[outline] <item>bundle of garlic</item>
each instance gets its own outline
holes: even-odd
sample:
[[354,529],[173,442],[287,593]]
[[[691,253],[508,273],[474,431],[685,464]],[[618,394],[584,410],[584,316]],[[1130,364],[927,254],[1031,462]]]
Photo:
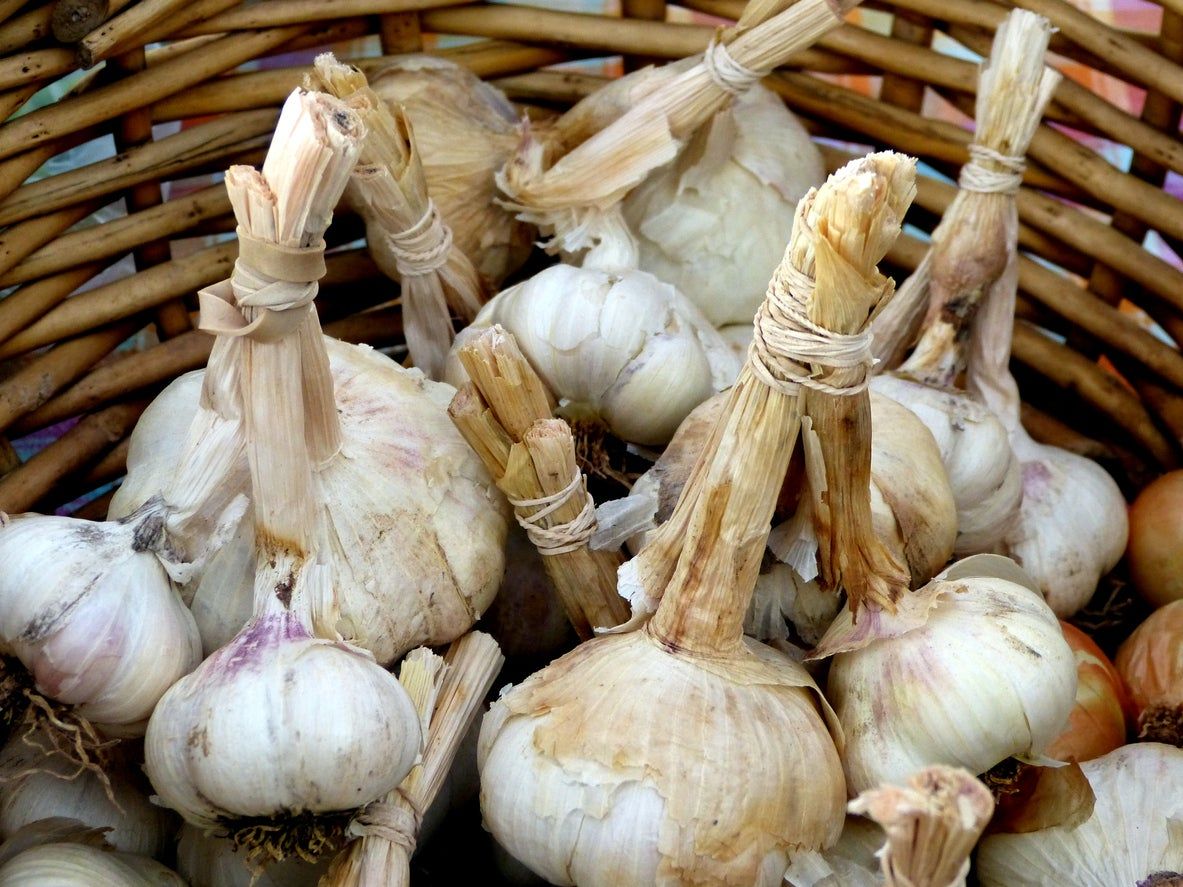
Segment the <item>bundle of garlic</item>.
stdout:
[[424,649],[412,651],[401,664],[399,678],[413,700],[422,721],[425,744],[421,758],[397,789],[364,809],[352,822],[349,833],[359,839],[335,860],[324,882],[331,887],[364,887],[381,884],[391,887],[408,887],[410,882],[409,862],[415,847],[422,818],[440,791],[460,745],[472,726],[504,660],[495,640],[476,631],[453,643],[444,658]]
[[359,208],[366,222],[366,236],[370,253],[385,276],[401,282],[401,301],[405,336],[412,362],[431,378],[439,379],[454,334],[450,310],[466,322],[471,321],[486,298],[472,263],[459,248],[428,191],[427,182],[407,111],[401,105],[390,110],[368,86],[364,73],[337,61],[330,52],[316,57],[313,74],[307,78],[313,86],[346,101],[362,118],[366,132],[353,182],[353,204]]
[[[962,170],[956,197],[932,235],[933,243],[916,272],[906,281],[892,305],[875,321],[876,353],[885,369],[897,366],[927,309],[923,333],[911,356],[894,374],[876,379],[874,388],[915,411],[937,438],[958,505],[959,535],[956,550],[959,555],[997,551],[1017,518],[1023,487],[1018,461],[1006,441],[1008,431],[990,401],[984,404],[971,383],[969,395],[957,387],[977,353],[969,338],[989,317],[976,318],[982,305],[997,304],[1009,290],[1012,310],[1017,276],[1017,213],[1014,196],[1022,180],[1024,154],[1060,76],[1042,62],[1052,28],[1043,17],[1018,9],[997,30],[990,57],[982,69],[975,108],[977,127],[968,162]],[[1009,331],[1013,311],[1004,319]]]
[[[799,854],[784,879],[792,887],[962,887],[970,868],[970,854],[994,811],[994,801],[988,789],[968,772],[955,768],[932,765],[914,773],[904,786],[886,784],[864,792],[848,804],[848,812],[873,819],[886,833],[886,843],[869,859],[863,854],[851,854],[856,859],[830,852],[823,854]],[[843,836],[852,831],[857,837],[849,844],[865,844],[865,830],[849,819]],[[878,873],[871,868],[878,856]]]
[[421,739],[419,719],[403,687],[365,651],[342,641],[335,630],[337,605],[358,580],[352,564],[342,564],[329,540],[342,529],[329,516],[344,506],[314,479],[313,465],[336,452],[339,440],[331,384],[312,301],[317,277],[323,272],[323,231],[357,154],[357,118],[335,98],[296,91],[287,102],[261,174],[250,167],[232,167],[225,176],[244,246],[233,279],[202,293],[202,326],[216,329],[240,351],[237,380],[254,512],[256,560],[253,619],[238,635],[165,693],[153,712],[145,739],[146,769],[161,803],[181,813],[190,823],[227,832],[257,860],[293,855],[312,856],[334,846],[352,812],[396,787],[415,762]]
[[161,864],[142,855],[115,851],[104,841],[103,829],[92,829],[68,818],[42,819],[25,827],[0,844],[0,884],[4,887],[135,887],[187,887],[184,880]]
[[39,820],[56,817],[76,820],[87,827],[107,829],[104,837],[116,850],[164,859],[169,854],[177,820],[170,812],[149,802],[146,783],[131,755],[123,748],[105,750],[103,774],[77,764],[55,749],[53,739],[42,730],[13,737],[0,752],[0,839],[7,839],[20,829]]
[[1037,760],[1061,732],[1074,705],[1077,676],[1075,660],[1055,616],[1032,583],[1011,560],[995,555],[977,555],[956,563],[923,588],[901,597],[894,612],[870,607],[856,622],[849,607],[841,611],[810,659],[832,658],[826,691],[847,737],[843,760],[848,785],[853,792],[862,792],[880,783],[901,781],[923,766],[937,764],[962,767],[976,774],[984,773],[1011,756]]
[[393,110],[400,105],[414,130],[427,187],[443,222],[452,233],[459,252],[469,258],[482,278],[494,288],[523,263],[532,249],[536,231],[499,205],[494,175],[515,152],[519,142],[519,114],[503,93],[462,67],[440,58],[424,55],[401,55],[371,73],[370,88]]
[[[322,337],[314,311],[267,333],[299,346],[313,442],[314,485],[328,529],[322,546],[338,594],[334,606],[316,614],[318,634],[340,635],[387,664],[417,645],[445,643],[467,631],[487,607],[501,580],[507,508],[482,466],[448,419],[446,407],[454,391],[367,348]],[[130,442],[128,477],[112,501],[111,516],[125,514],[164,485],[176,466],[184,427],[239,427],[241,410],[233,390],[246,366],[237,311],[230,305],[257,306],[275,290],[298,290],[302,307],[310,304],[324,267],[322,258],[290,257],[269,261],[252,236],[245,236],[234,278],[204,296],[203,307],[220,337],[205,373],[185,375],[164,390],[141,419]],[[305,219],[279,202],[299,240],[321,244],[336,199],[348,178],[361,134],[356,115],[334,98],[305,93],[288,101],[273,143],[288,150],[302,138],[308,147],[307,168],[315,171],[331,161],[315,191],[302,197],[314,202]],[[232,543],[223,547],[186,588],[207,653],[226,644],[253,615],[255,542],[252,521],[244,518]],[[265,165],[268,187],[247,170],[229,175],[242,228],[249,212],[263,219],[273,210],[275,181]],[[354,145],[347,156],[339,142]]]
[[586,478],[577,466],[573,431],[564,421],[549,418],[552,406],[542,382],[523,356],[512,336],[496,325],[472,339],[459,350],[459,358],[473,381],[458,392],[449,409],[454,422],[482,459],[513,506],[517,520],[539,552],[546,571],[574,629],[581,639],[591,638],[594,629],[612,628],[628,620],[628,608],[615,589],[616,573],[623,559],[618,551],[591,551],[587,545],[596,528],[594,501],[586,489]]
[[1096,798],[1091,815],[1085,822],[1011,834],[992,834],[983,839],[977,853],[976,872],[981,887],[1032,887],[1051,884],[1071,884],[1077,887],[1115,887],[1120,884],[1141,887],[1174,887],[1183,875],[1183,750],[1159,743],[1140,743],[1124,746],[1100,758],[1080,764]]
[[[502,695],[482,724],[480,756],[483,819],[500,845],[538,874],[557,884],[612,885],[773,885],[780,881],[791,852],[827,846],[840,834],[845,790],[826,708],[804,668],[770,648],[743,638],[742,624],[799,424],[798,393],[800,384],[827,384],[828,373],[813,379],[809,365],[829,369],[824,355],[803,357],[794,349],[809,346],[819,304],[840,296],[835,283],[852,274],[875,280],[874,264],[899,228],[896,211],[911,186],[912,163],[891,154],[873,156],[848,167],[802,201],[794,236],[757,319],[758,340],[672,518],[658,533],[670,561],[651,565],[664,593],[657,611],[642,629],[603,636],[582,645]],[[830,227],[831,220],[850,221],[856,214],[864,228],[860,240]],[[799,286],[817,273],[817,288]]]

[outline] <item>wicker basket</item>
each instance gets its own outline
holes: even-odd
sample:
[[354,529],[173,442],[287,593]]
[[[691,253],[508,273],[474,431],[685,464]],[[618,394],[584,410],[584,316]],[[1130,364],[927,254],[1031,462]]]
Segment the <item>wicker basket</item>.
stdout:
[[[421,50],[443,53],[496,82],[518,101],[561,108],[604,82],[586,68],[552,67],[573,59],[600,59],[602,72],[701,52],[718,22],[736,17],[743,0],[687,0],[693,11],[654,0],[624,0],[624,18],[449,0],[276,0],[249,6],[233,0],[103,0],[0,0],[0,115],[11,116],[0,131],[0,283],[14,289],[0,301],[0,443],[0,509],[54,511],[117,479],[124,465],[127,436],[148,399],[175,375],[204,364],[211,342],[190,325],[194,291],[229,274],[235,243],[210,237],[233,229],[224,189],[201,179],[233,162],[259,163],[278,107],[316,48],[328,46],[364,65],[376,55]],[[1059,0],[1023,0],[1058,26],[1054,60],[1067,74],[1030,149],[1026,184],[1019,197],[1023,262],[1014,358],[1028,408],[1025,417],[1036,436],[1102,460],[1129,490],[1178,461],[1183,430],[1183,357],[1173,343],[1183,337],[1183,272],[1164,258],[1183,241],[1183,205],[1162,187],[1168,172],[1183,173],[1178,104],[1183,98],[1183,1],[1171,0],[1141,16],[1158,34],[1118,30]],[[982,51],[1008,6],[986,0],[867,0],[867,6],[768,81],[818,136],[827,136],[827,159],[838,166],[856,146],[892,147],[917,155],[929,165],[909,222],[929,231],[955,191],[948,178],[964,162],[977,69],[966,50]],[[354,286],[379,275],[361,248],[335,253],[324,286],[327,329],[339,337],[396,346],[402,333],[397,308],[357,315],[382,288]],[[109,133],[118,155],[89,163],[70,150]],[[920,241],[904,237],[890,258],[900,276],[916,262]],[[128,210],[96,226],[72,228],[122,197]],[[331,230],[338,245],[359,237],[357,221],[344,217]],[[42,100],[47,85],[62,97],[22,114]],[[101,515],[106,505],[100,497],[82,512]],[[1126,110],[1144,94],[1140,117]],[[47,162],[56,173],[29,178]],[[1159,252],[1143,249],[1149,231]]]

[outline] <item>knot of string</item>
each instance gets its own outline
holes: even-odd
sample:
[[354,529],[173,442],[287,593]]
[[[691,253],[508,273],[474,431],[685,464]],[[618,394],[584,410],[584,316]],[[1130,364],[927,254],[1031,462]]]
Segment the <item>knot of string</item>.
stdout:
[[[961,170],[959,177],[959,187],[963,190],[981,193],[994,193],[1013,194],[1017,192],[1022,183],[1025,166],[1025,157],[1005,155],[997,151],[971,142],[969,146],[970,160]],[[1000,166],[1002,170],[986,165],[987,162]]]
[[703,61],[707,72],[712,82],[725,92],[737,96],[745,92],[753,85],[761,80],[763,76],[762,72],[750,70],[735,60],[724,44],[720,43],[713,37],[704,54]]
[[[576,469],[573,479],[566,487],[554,494],[535,499],[508,499],[515,509],[517,521],[542,556],[551,556],[570,552],[587,545],[596,528],[595,508],[593,499],[584,487],[582,474]],[[540,523],[560,508],[577,493],[582,493],[584,502],[583,507],[577,516],[570,521],[546,527]],[[525,517],[517,510],[532,507],[540,509]]]
[[[248,337],[258,341],[272,341],[282,338],[295,330],[305,318],[318,291],[318,280],[325,274],[324,241],[309,247],[290,247],[255,238],[239,228],[239,254],[231,278],[199,291],[200,329],[222,336]],[[253,319],[249,319],[243,309],[253,309]]]
[[400,233],[389,236],[388,243],[395,258],[397,270],[401,277],[422,276],[436,271],[446,263],[452,247],[453,237],[450,227],[445,224],[434,202],[429,199],[427,209],[421,218],[410,228]]
[[[832,395],[849,396],[863,392],[869,383],[871,368],[875,362],[871,349],[872,333],[870,326],[856,334],[844,334],[831,331],[812,322],[807,315],[807,308],[815,290],[815,280],[789,262],[784,262],[776,271],[769,286],[768,295],[755,318],[753,340],[749,350],[749,360],[754,373],[764,384],[789,396],[796,396],[802,386]],[[846,370],[860,367],[864,370],[860,377],[845,384],[830,383],[825,377],[831,370]]]
[[404,848],[409,856],[415,849],[422,818],[411,801],[400,790],[399,795],[404,803],[393,803],[378,801],[372,803],[359,812],[350,822],[347,832],[350,837],[375,837]]

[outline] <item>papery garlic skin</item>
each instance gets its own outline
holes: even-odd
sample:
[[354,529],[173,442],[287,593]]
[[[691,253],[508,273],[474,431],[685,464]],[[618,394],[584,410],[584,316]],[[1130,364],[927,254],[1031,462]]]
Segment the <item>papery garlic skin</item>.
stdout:
[[497,295],[458,336],[448,360],[444,378],[457,386],[465,380],[456,350],[478,331],[498,323],[514,336],[525,356],[557,399],[598,416],[616,436],[631,442],[650,445],[667,443],[682,420],[694,407],[733,382],[741,363],[701,312],[672,286],[643,271],[610,272],[596,268],[555,265]]
[[256,619],[228,645],[206,659],[196,671],[173,686],[157,704],[145,737],[146,770],[161,802],[195,825],[213,827],[255,817],[280,818],[296,814],[347,811],[361,807],[396,787],[414,763],[421,740],[418,717],[402,686],[363,652],[311,635],[297,614],[271,612]]
[[837,753],[803,669],[769,648],[749,642],[750,660],[714,662],[671,654],[643,630],[589,641],[501,696],[484,719],[480,740],[481,804],[486,827],[508,852],[553,884],[585,887],[677,884],[778,885],[792,848],[826,846],[839,836],[845,796]]
[[0,867],[0,887],[134,887],[187,887],[182,878],[161,864],[143,856],[111,851],[75,843],[50,843],[28,849],[11,858]]
[[[843,760],[850,792],[863,792],[879,784],[904,782],[912,773],[932,763],[959,766],[979,775],[1010,756],[1038,756],[1061,733],[1075,701],[1077,674],[1075,659],[1049,606],[1031,589],[999,578],[977,577],[954,580],[937,579],[920,592],[936,600],[924,624],[897,635],[873,639],[861,648],[834,655],[825,692],[847,736]],[[859,616],[873,638],[878,613]],[[832,628],[850,628],[850,611],[845,608]]]
[[104,767],[114,800],[108,796],[106,788],[97,774],[57,755],[51,756],[24,741],[23,735],[16,735],[6,745],[0,755],[0,838],[6,840],[23,827],[40,820],[56,817],[72,819],[89,828],[107,828],[104,837],[111,846],[120,851],[161,858],[170,850],[177,819],[168,811],[152,803],[121,764]]
[[330,860],[325,859],[313,864],[295,858],[268,864],[261,874],[255,876],[246,865],[244,854],[236,851],[230,839],[205,834],[202,829],[187,823],[182,826],[176,850],[178,871],[186,880],[190,887],[316,887],[320,879],[327,871]]
[[911,410],[925,425],[936,440],[957,507],[958,531],[954,552],[959,555],[998,551],[1005,535],[1016,522],[1023,493],[1022,475],[1019,460],[1010,445],[1006,428],[988,409],[960,392],[940,389],[889,374],[874,377],[871,383],[872,390],[893,399]]
[[[501,581],[509,510],[480,461],[456,430],[445,412],[454,390],[427,379],[418,370],[406,370],[367,346],[354,346],[326,337],[342,434],[341,452],[313,472],[328,524],[326,559],[339,571],[334,584],[340,591],[337,630],[346,640],[372,652],[379,661],[387,664],[416,646],[446,643],[469,629],[488,607]],[[184,443],[184,432],[197,410],[203,372],[184,375],[161,392],[130,438],[127,482],[111,502],[110,516],[126,513],[170,478]],[[204,573],[186,588],[207,654],[227,643],[252,615],[255,566],[253,516],[249,508],[235,538],[207,563]],[[161,431],[162,424],[175,428],[173,436]]]
[[1151,875],[1165,873],[1183,874],[1183,750],[1159,743],[1135,743],[1080,765],[1096,796],[1091,818],[1073,828],[1053,827],[1023,834],[992,834],[984,838],[978,848],[976,870],[981,887],[1038,887],[1051,884],[1070,884],[1074,887],[1107,887],[1148,884]]
[[751,322],[789,239],[797,203],[810,188],[823,184],[826,170],[822,156],[805,129],[774,92],[757,84],[713,117],[675,161],[655,171],[627,195],[622,205],[624,217],[638,243],[639,267],[672,284],[698,306],[714,326]]
[[1091,599],[1102,576],[1115,566],[1123,554],[1129,537],[1126,501],[1111,476],[1094,461],[1059,448],[1038,444],[1019,428],[1012,437],[1013,450],[1020,461],[1023,493],[1019,516],[1004,538],[1005,550],[1036,581],[1052,609],[1061,618],[1071,617]]
[[[371,88],[389,104],[401,104],[412,124],[429,191],[457,244],[482,276],[496,286],[521,265],[530,253],[536,235],[533,228],[493,201],[499,196],[493,175],[511,156],[519,143],[519,114],[502,92],[461,66],[436,56],[401,55],[375,72],[369,72]],[[384,237],[374,237],[369,248],[390,253],[390,246]]]
[[150,549],[163,531],[164,511],[156,501],[122,521],[93,522],[67,517],[34,515],[16,516],[0,522],[0,651],[18,657],[32,675],[37,691],[65,704],[111,735],[139,735],[164,690],[200,662],[200,641],[193,618],[180,599],[162,563]]

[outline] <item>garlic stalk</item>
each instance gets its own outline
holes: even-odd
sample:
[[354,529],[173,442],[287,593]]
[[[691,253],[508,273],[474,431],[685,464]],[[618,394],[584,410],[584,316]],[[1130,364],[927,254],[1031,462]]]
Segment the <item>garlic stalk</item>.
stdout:
[[1050,884],[1071,884],[1077,887],[1114,887],[1119,884],[1140,887],[1169,887],[1183,877],[1183,750],[1158,743],[1140,743],[1123,746],[1102,757],[1080,764],[1096,798],[1091,817],[1079,825],[1052,827],[1020,834],[991,834],[982,841],[977,853],[976,872],[981,887],[1033,887]]
[[352,183],[354,202],[366,220],[367,242],[371,254],[385,276],[401,282],[402,313],[406,340],[413,363],[431,378],[439,379],[454,334],[449,310],[470,322],[486,299],[482,285],[471,262],[454,242],[453,234],[429,194],[427,182],[407,111],[401,105],[390,110],[369,87],[362,71],[337,61],[330,52],[317,56],[311,81],[313,85],[345,101],[361,115],[367,132]]
[[348,833],[360,838],[336,859],[325,881],[332,887],[367,887],[373,883],[397,887],[410,884],[409,862],[416,844],[420,822],[442,787],[455,757],[478,714],[504,660],[496,643],[487,635],[475,631],[454,642],[443,659],[423,648],[408,655],[400,669],[400,680],[407,689],[422,719],[425,741],[422,757],[397,789],[387,797],[368,806],[353,822]]
[[185,887],[185,882],[178,875],[152,859],[136,854],[114,851],[104,840],[102,830],[86,828],[83,824],[68,818],[42,819],[21,829],[0,845],[0,884],[4,887],[135,887]]
[[469,259],[483,279],[494,289],[527,259],[535,238],[535,230],[498,204],[494,173],[512,156],[519,143],[519,114],[503,93],[462,67],[444,59],[423,55],[404,55],[393,58],[370,75],[370,87],[392,110],[401,105],[414,131],[428,191],[438,208],[442,221],[452,232],[457,250]]
[[[776,651],[742,637],[742,623],[764,548],[780,483],[788,466],[799,422],[798,389],[813,378],[793,347],[805,331],[806,292],[794,282],[815,269],[799,266],[816,229],[825,237],[827,217],[846,217],[834,204],[863,198],[868,191],[890,204],[910,182],[897,155],[878,155],[846,169],[802,202],[793,243],[772,282],[758,321],[759,338],[673,517],[662,530],[670,562],[663,565],[661,604],[643,629],[599,637],[584,644],[501,696],[483,722],[480,752],[483,818],[497,842],[551,883],[588,885],[770,885],[780,882],[790,851],[826,846],[839,836],[844,795],[835,741],[825,722],[826,710],[805,670]],[[819,263],[818,298],[832,296],[828,268]]]
[[15,736],[0,750],[0,839],[7,839],[23,827],[40,820],[54,817],[73,819],[88,827],[106,829],[105,838],[117,850],[163,859],[170,850],[177,820],[170,812],[148,802],[147,784],[129,756],[117,749],[108,754],[103,776],[53,751],[52,741],[39,732]]
[[762,301],[764,290],[788,240],[796,204],[808,189],[821,184],[825,177],[825,163],[806,130],[775,93],[757,83],[735,97],[730,106],[717,113],[691,139],[673,162],[655,171],[624,198],[620,209],[637,242],[638,266],[675,286],[701,309],[714,326],[749,322]]
[[465,378],[456,352],[484,329],[498,324],[514,336],[527,360],[559,401],[564,414],[598,419],[618,438],[640,444],[665,444],[689,411],[734,380],[740,363],[700,311],[673,287],[644,272],[633,269],[618,272],[599,268],[555,265],[497,295],[480,312],[470,326],[458,335],[444,379],[459,387]]
[[191,887],[316,887],[327,870],[330,861],[326,858],[315,864],[296,858],[270,864],[262,873],[253,872],[248,866],[243,853],[236,850],[232,841],[207,832],[186,822],[181,828],[176,850],[176,869]]
[[[317,614],[320,635],[338,634],[388,664],[416,645],[446,643],[468,630],[488,606],[501,580],[507,507],[473,452],[456,431],[445,413],[453,389],[426,379],[365,346],[352,346],[321,336],[318,327],[296,330],[303,350],[301,365],[311,391],[319,392],[312,403],[310,428],[325,439],[314,443],[315,490],[327,505],[321,512],[330,527],[323,544],[339,597],[334,607]],[[181,377],[157,397],[131,436],[128,477],[111,503],[111,516],[126,514],[163,485],[174,470],[181,445],[177,429],[192,421],[217,429],[241,425],[234,392],[243,359],[238,338],[224,335],[215,346],[207,373]],[[207,654],[226,644],[253,615],[254,523],[249,516],[239,524],[237,536],[211,559],[186,588]],[[332,200],[310,214],[308,238],[319,242],[331,216]],[[261,284],[240,273],[232,284],[244,294],[258,289]],[[318,273],[307,273],[307,295],[314,294]],[[216,309],[222,300],[211,294],[205,304]],[[216,439],[200,447],[218,448]],[[289,137],[281,130],[276,145]],[[234,298],[225,286],[220,296]],[[294,117],[280,123],[290,129]]]
[[239,385],[256,526],[255,613],[243,631],[165,693],[151,716],[145,742],[146,769],[161,802],[195,825],[228,831],[255,861],[292,855],[312,857],[334,845],[349,814],[395,787],[413,765],[420,744],[420,724],[405,690],[364,651],[342,642],[335,632],[335,603],[350,573],[333,565],[326,515],[334,508],[314,482],[312,466],[339,443],[327,366],[316,365],[321,337],[311,299],[323,267],[323,231],[358,151],[356,117],[334,98],[297,91],[287,101],[262,173],[248,167],[232,167],[225,176],[244,244],[234,279],[203,294],[203,328],[215,327],[241,350]]
[[[1007,326],[1007,353],[1017,279],[1017,213],[1014,195],[1021,183],[1025,152],[1060,76],[1043,64],[1051,28],[1046,19],[1024,10],[1015,10],[997,31],[989,59],[982,68],[975,108],[977,128],[956,197],[932,235],[932,246],[916,272],[904,283],[897,298],[876,321],[876,351],[884,369],[896,367],[915,333],[918,321],[926,313],[922,337],[894,380],[876,381],[876,389],[914,410],[938,439],[958,505],[960,524],[956,552],[961,555],[997,551],[1016,520],[1023,492],[1017,457],[1001,441],[1010,425],[974,382],[974,371],[970,370],[969,397],[957,388],[968,365],[980,362],[981,348],[970,339],[995,316]],[[1004,321],[1000,315],[1008,298],[1009,310]],[[990,412],[1004,423],[1002,429]]]
[[832,657],[826,691],[846,734],[844,765],[850,791],[862,792],[880,783],[900,782],[922,767],[939,763],[981,774],[1010,756],[1038,758],[1060,734],[1074,705],[1077,675],[1075,659],[1052,612],[1024,573],[1011,560],[993,555],[979,555],[957,562],[924,587],[901,598],[896,614],[873,610],[856,624],[848,607],[840,613],[810,659]]
[[570,427],[564,421],[550,418],[551,402],[542,384],[511,337],[495,325],[460,348],[459,357],[474,382],[457,393],[448,411],[454,422],[485,463],[514,508],[517,521],[543,557],[545,568],[577,634],[584,640],[592,636],[593,629],[613,627],[628,620],[628,608],[616,592],[615,577],[623,558],[618,551],[591,551],[587,545],[596,528],[594,501],[586,489],[586,478],[577,465],[574,438]]

